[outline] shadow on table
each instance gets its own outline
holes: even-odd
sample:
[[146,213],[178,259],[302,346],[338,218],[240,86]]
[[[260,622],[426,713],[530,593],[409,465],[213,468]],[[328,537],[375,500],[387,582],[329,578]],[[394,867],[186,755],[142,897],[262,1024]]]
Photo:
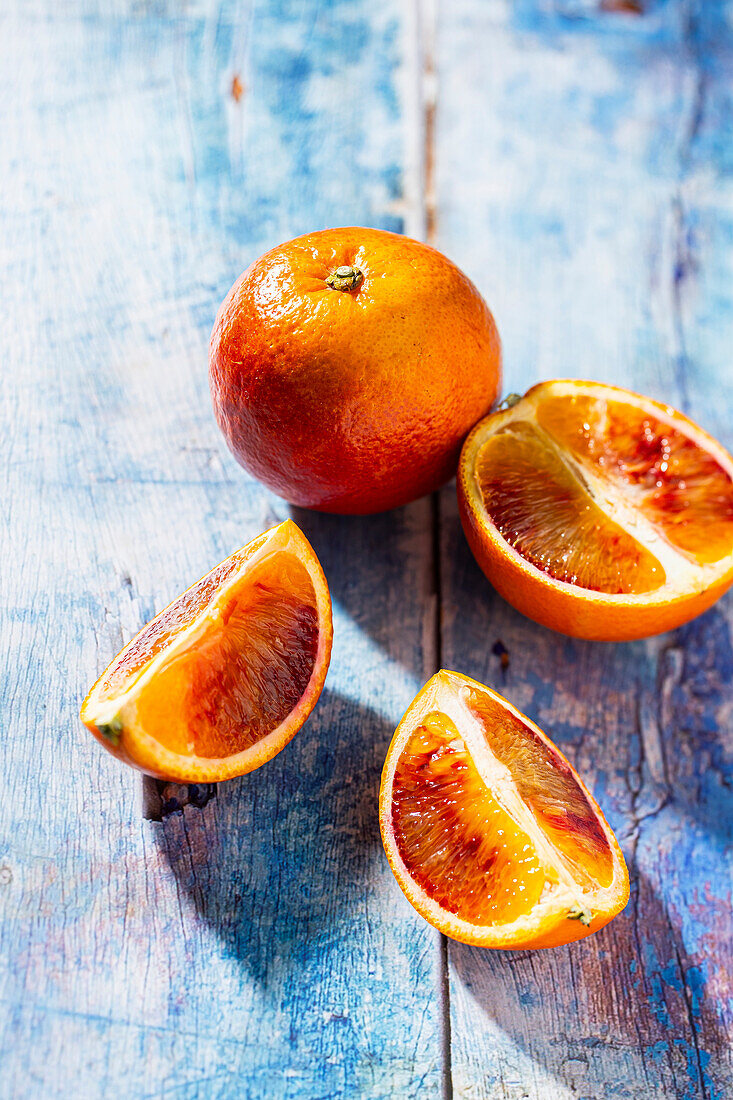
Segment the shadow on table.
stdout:
[[[730,684],[733,679],[733,648],[730,623],[733,590],[701,616],[666,634],[633,642],[596,642],[565,636],[534,623],[511,607],[491,586],[477,565],[463,535],[455,508],[448,495],[442,499],[442,540],[444,616],[443,663],[481,681],[509,698],[549,735],[584,775],[589,764],[607,772],[640,770],[648,811],[669,801],[707,833],[719,836],[729,845],[733,839],[733,778],[727,746]],[[641,736],[641,722],[661,745],[661,757],[652,776]]]
[[[396,719],[326,687],[306,726],[278,756],[254,773],[218,786],[215,791],[181,790],[185,810],[157,784],[145,816],[161,820],[152,831],[176,877],[180,893],[192,902],[200,919],[216,932],[228,953],[271,995],[279,997],[288,980],[310,983],[327,997],[332,973],[350,973],[364,970],[364,942],[370,935],[368,907],[389,875],[378,832],[378,794],[381,771]],[[316,550],[341,613],[342,630],[335,633],[333,667],[338,659],[338,647],[350,645],[343,613],[381,649],[419,679],[422,675],[425,602],[432,579],[430,500],[374,516],[334,516],[293,508],[291,513]],[[354,674],[358,676],[360,652],[350,652]],[[346,673],[340,668],[341,687]]]
[[421,678],[423,673],[421,654],[425,617],[434,583],[431,500],[426,497],[404,507],[373,515],[359,516],[329,515],[291,506],[292,517],[312,544],[321,562],[333,599],[348,615],[385,653]]
[[710,1085],[723,1086],[726,1034],[715,1012],[715,1000],[706,992],[699,959],[693,962],[682,954],[680,931],[646,877],[638,878],[625,911],[598,934],[565,947],[533,952],[494,952],[450,942],[451,1002],[454,1041],[452,1058],[454,1081],[471,1080],[478,1092],[494,1095],[492,1089],[524,1080],[527,1095],[541,1095],[542,1082],[552,1078],[566,1087],[569,1094],[601,1100],[645,1100],[649,1097],[715,1095]]
[[167,817],[154,832],[183,892],[193,901],[200,918],[220,936],[228,952],[264,987],[280,986],[295,974],[302,981],[323,981],[323,969],[348,966],[348,953],[365,935],[364,903],[376,874],[368,865],[383,859],[378,826],[378,793],[381,769],[392,730],[387,720],[353,701],[325,689],[315,713],[289,746],[260,770],[218,786],[215,798],[202,810],[192,806]]
[[[218,934],[226,952],[270,995],[285,1001],[288,981],[311,983],[324,997],[332,970],[349,975],[368,931],[368,897],[385,871],[379,838],[377,804],[379,777],[393,725],[375,711],[327,688],[306,727],[281,754],[259,771],[219,787],[216,798],[203,809],[173,815],[154,831],[180,885],[202,920]],[[647,877],[639,874],[628,909],[597,936],[550,952],[496,953],[449,943],[454,1031],[454,1078],[491,1081],[494,1074],[529,1072],[560,1081],[575,1095],[595,1098],[711,1094],[704,1075],[715,1081],[726,1038],[705,985],[705,947],[692,959],[684,958],[682,935]],[[654,685],[654,656],[645,655],[644,645],[609,646],[566,639],[531,624],[501,601],[481,575],[448,516],[447,540],[451,590],[468,594],[454,631],[451,655],[462,670],[488,682],[488,662],[500,663],[490,650],[495,635],[508,642],[511,659],[506,690],[531,696],[537,717],[545,706],[561,713],[592,684],[598,695],[630,693],[637,676]],[[420,533],[421,513],[408,517],[406,509],[376,517],[337,517],[292,511],[319,553],[335,599],[396,659],[415,663],[417,650],[400,651],[400,636],[414,633],[393,628],[405,575],[405,540]],[[550,733],[574,756],[583,731],[573,711]],[[705,621],[700,619],[700,694],[709,682]],[[677,799],[682,779],[673,767],[668,781]],[[686,665],[681,684],[695,684],[694,669]],[[686,637],[685,662],[695,645]]]

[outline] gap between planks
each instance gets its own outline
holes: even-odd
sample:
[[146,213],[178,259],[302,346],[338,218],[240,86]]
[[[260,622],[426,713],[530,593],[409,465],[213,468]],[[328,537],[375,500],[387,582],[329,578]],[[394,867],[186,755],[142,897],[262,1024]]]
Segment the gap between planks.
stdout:
[[[436,144],[437,80],[436,66],[437,0],[413,0],[414,23],[412,38],[414,53],[413,70],[417,96],[417,122],[415,130],[419,144],[417,161],[420,165],[417,204],[420,236],[431,246],[435,246],[437,237],[436,168]],[[450,979],[447,936],[437,932],[439,947],[439,994],[441,1026],[442,1100],[453,1100]],[[433,493],[431,503],[431,542],[434,614],[433,651],[430,655],[433,673],[442,668],[442,599],[441,518],[440,491]]]
[[[407,149],[405,176],[405,231],[434,246],[437,238],[437,213],[435,179],[435,132],[437,101],[437,77],[435,65],[435,45],[437,29],[437,0],[412,0],[407,34],[408,87],[407,92],[408,140],[414,146]],[[141,786],[141,807],[143,820],[162,824],[170,814],[182,813],[187,804],[202,808],[217,795],[217,784],[180,785],[143,775]],[[434,615],[433,646],[428,659],[434,673],[442,667],[441,509],[440,495],[437,491],[431,499],[431,542]],[[447,938],[438,932],[440,959],[441,1052],[443,1100],[453,1100],[451,1039],[450,987]]]

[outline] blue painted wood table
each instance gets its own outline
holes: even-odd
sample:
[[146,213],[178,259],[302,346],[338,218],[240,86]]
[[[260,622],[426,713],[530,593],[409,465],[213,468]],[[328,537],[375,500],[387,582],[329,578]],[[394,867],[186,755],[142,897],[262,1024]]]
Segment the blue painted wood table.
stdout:
[[[289,510],[236,467],[212,423],[207,386],[207,340],[218,303],[242,268],[265,248],[301,232],[334,224],[371,224],[432,240],[470,273],[494,308],[504,338],[507,390],[567,374],[618,382],[673,402],[733,446],[733,4],[687,0],[268,0],[5,0],[0,9],[0,279],[2,283],[3,647],[0,896],[2,903],[0,1096],[11,1098],[445,1098],[531,1100],[733,1096],[731,893],[731,597],[675,634],[628,646],[583,643],[556,636],[519,617],[494,594],[466,550],[452,488],[391,514],[358,520],[297,513],[328,574],[335,605],[335,649],[324,698],[300,736],[268,766],[182,808],[162,803],[82,731],[76,716],[83,691],[122,643],[187,584]],[[443,940],[412,911],[395,884],[380,848],[375,801],[390,732],[416,689],[442,664],[498,687],[554,737],[593,787],[624,847],[633,877],[630,905],[615,922],[591,940],[543,953],[488,953]],[[510,655],[504,671],[493,647],[500,639]]]

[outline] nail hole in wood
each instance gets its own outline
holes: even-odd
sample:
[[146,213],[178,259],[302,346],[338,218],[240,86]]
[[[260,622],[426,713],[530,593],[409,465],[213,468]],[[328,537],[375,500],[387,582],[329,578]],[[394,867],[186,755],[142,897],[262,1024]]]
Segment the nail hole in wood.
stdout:
[[216,784],[174,784],[145,775],[142,778],[142,801],[143,819],[160,823],[175,813],[182,813],[186,806],[192,806],[202,810],[216,795]]

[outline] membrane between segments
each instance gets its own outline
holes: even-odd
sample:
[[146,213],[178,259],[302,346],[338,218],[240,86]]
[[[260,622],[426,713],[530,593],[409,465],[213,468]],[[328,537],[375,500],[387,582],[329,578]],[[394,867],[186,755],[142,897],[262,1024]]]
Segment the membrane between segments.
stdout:
[[665,582],[665,572],[658,559],[636,539],[602,510],[573,470],[564,462],[552,443],[528,421],[513,421],[489,437],[479,449],[475,472],[484,507],[502,536],[529,562],[558,580],[592,590],[612,594],[631,594],[652,592]]
[[561,447],[568,450],[604,480],[622,491],[671,545],[699,564],[714,563],[729,555],[733,547],[733,481],[714,456],[686,434],[629,402],[582,394],[550,396],[537,405],[537,421]]

